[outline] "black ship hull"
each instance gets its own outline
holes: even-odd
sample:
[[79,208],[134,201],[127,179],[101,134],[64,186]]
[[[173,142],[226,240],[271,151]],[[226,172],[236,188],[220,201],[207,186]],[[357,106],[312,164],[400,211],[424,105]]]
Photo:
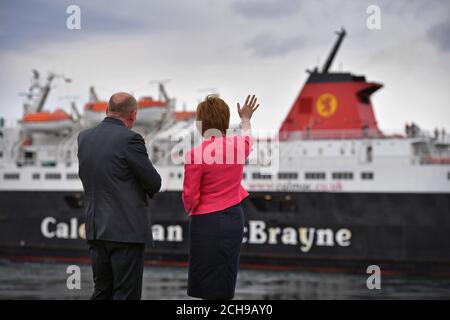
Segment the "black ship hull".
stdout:
[[[242,203],[246,219],[244,240],[241,256],[241,266],[275,269],[302,269],[318,271],[337,271],[366,272],[368,265],[378,265],[384,273],[426,274],[440,276],[450,276],[450,195],[425,193],[355,193],[311,192],[254,192]],[[84,234],[83,192],[47,191],[1,191],[0,198],[0,256],[11,259],[32,260],[54,260],[80,262],[88,262],[88,252]],[[148,244],[146,252],[147,263],[185,265],[187,260],[188,218],[182,207],[179,192],[161,192],[151,202],[149,210],[153,227],[154,245]]]

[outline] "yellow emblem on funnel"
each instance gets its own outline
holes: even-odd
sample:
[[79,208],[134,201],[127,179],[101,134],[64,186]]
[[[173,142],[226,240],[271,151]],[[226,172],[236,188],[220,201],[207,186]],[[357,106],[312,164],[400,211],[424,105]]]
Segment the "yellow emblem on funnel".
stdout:
[[316,109],[319,115],[323,117],[329,117],[333,115],[336,112],[338,103],[337,104],[337,100],[335,96],[329,93],[325,93],[325,94],[320,95],[316,103]]

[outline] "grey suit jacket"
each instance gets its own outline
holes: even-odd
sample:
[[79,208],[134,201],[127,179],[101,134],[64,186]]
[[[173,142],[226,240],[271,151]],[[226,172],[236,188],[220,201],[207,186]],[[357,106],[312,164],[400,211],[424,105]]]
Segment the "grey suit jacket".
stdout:
[[103,240],[130,243],[145,243],[152,240],[148,208],[148,197],[152,198],[161,188],[161,178],[149,159],[144,141],[141,135],[126,128],[121,120],[110,117],[106,117],[99,125],[81,132],[78,137],[78,147],[79,175],[82,182],[85,194],[86,230],[86,240]]

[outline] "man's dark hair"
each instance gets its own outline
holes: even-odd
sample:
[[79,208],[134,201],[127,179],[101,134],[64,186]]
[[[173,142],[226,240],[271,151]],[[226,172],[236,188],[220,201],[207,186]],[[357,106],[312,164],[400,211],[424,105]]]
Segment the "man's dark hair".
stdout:
[[120,93],[113,94],[110,99],[109,101],[108,108],[109,112],[125,117],[127,116],[133,111],[137,108],[137,102],[135,98],[131,95],[127,93],[122,92],[118,92]]

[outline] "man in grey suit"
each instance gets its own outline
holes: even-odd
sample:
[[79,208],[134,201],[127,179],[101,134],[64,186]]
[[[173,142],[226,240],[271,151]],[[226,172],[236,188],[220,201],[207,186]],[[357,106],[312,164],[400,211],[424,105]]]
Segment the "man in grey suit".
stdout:
[[147,209],[148,205],[148,197],[152,198],[161,188],[161,178],[149,159],[144,141],[141,135],[131,130],[136,119],[137,109],[137,102],[133,96],[121,92],[113,95],[109,101],[106,117],[101,123],[80,133],[78,139],[79,174],[85,192],[86,236],[90,250],[95,288],[91,299],[141,299],[145,243],[152,239]]

